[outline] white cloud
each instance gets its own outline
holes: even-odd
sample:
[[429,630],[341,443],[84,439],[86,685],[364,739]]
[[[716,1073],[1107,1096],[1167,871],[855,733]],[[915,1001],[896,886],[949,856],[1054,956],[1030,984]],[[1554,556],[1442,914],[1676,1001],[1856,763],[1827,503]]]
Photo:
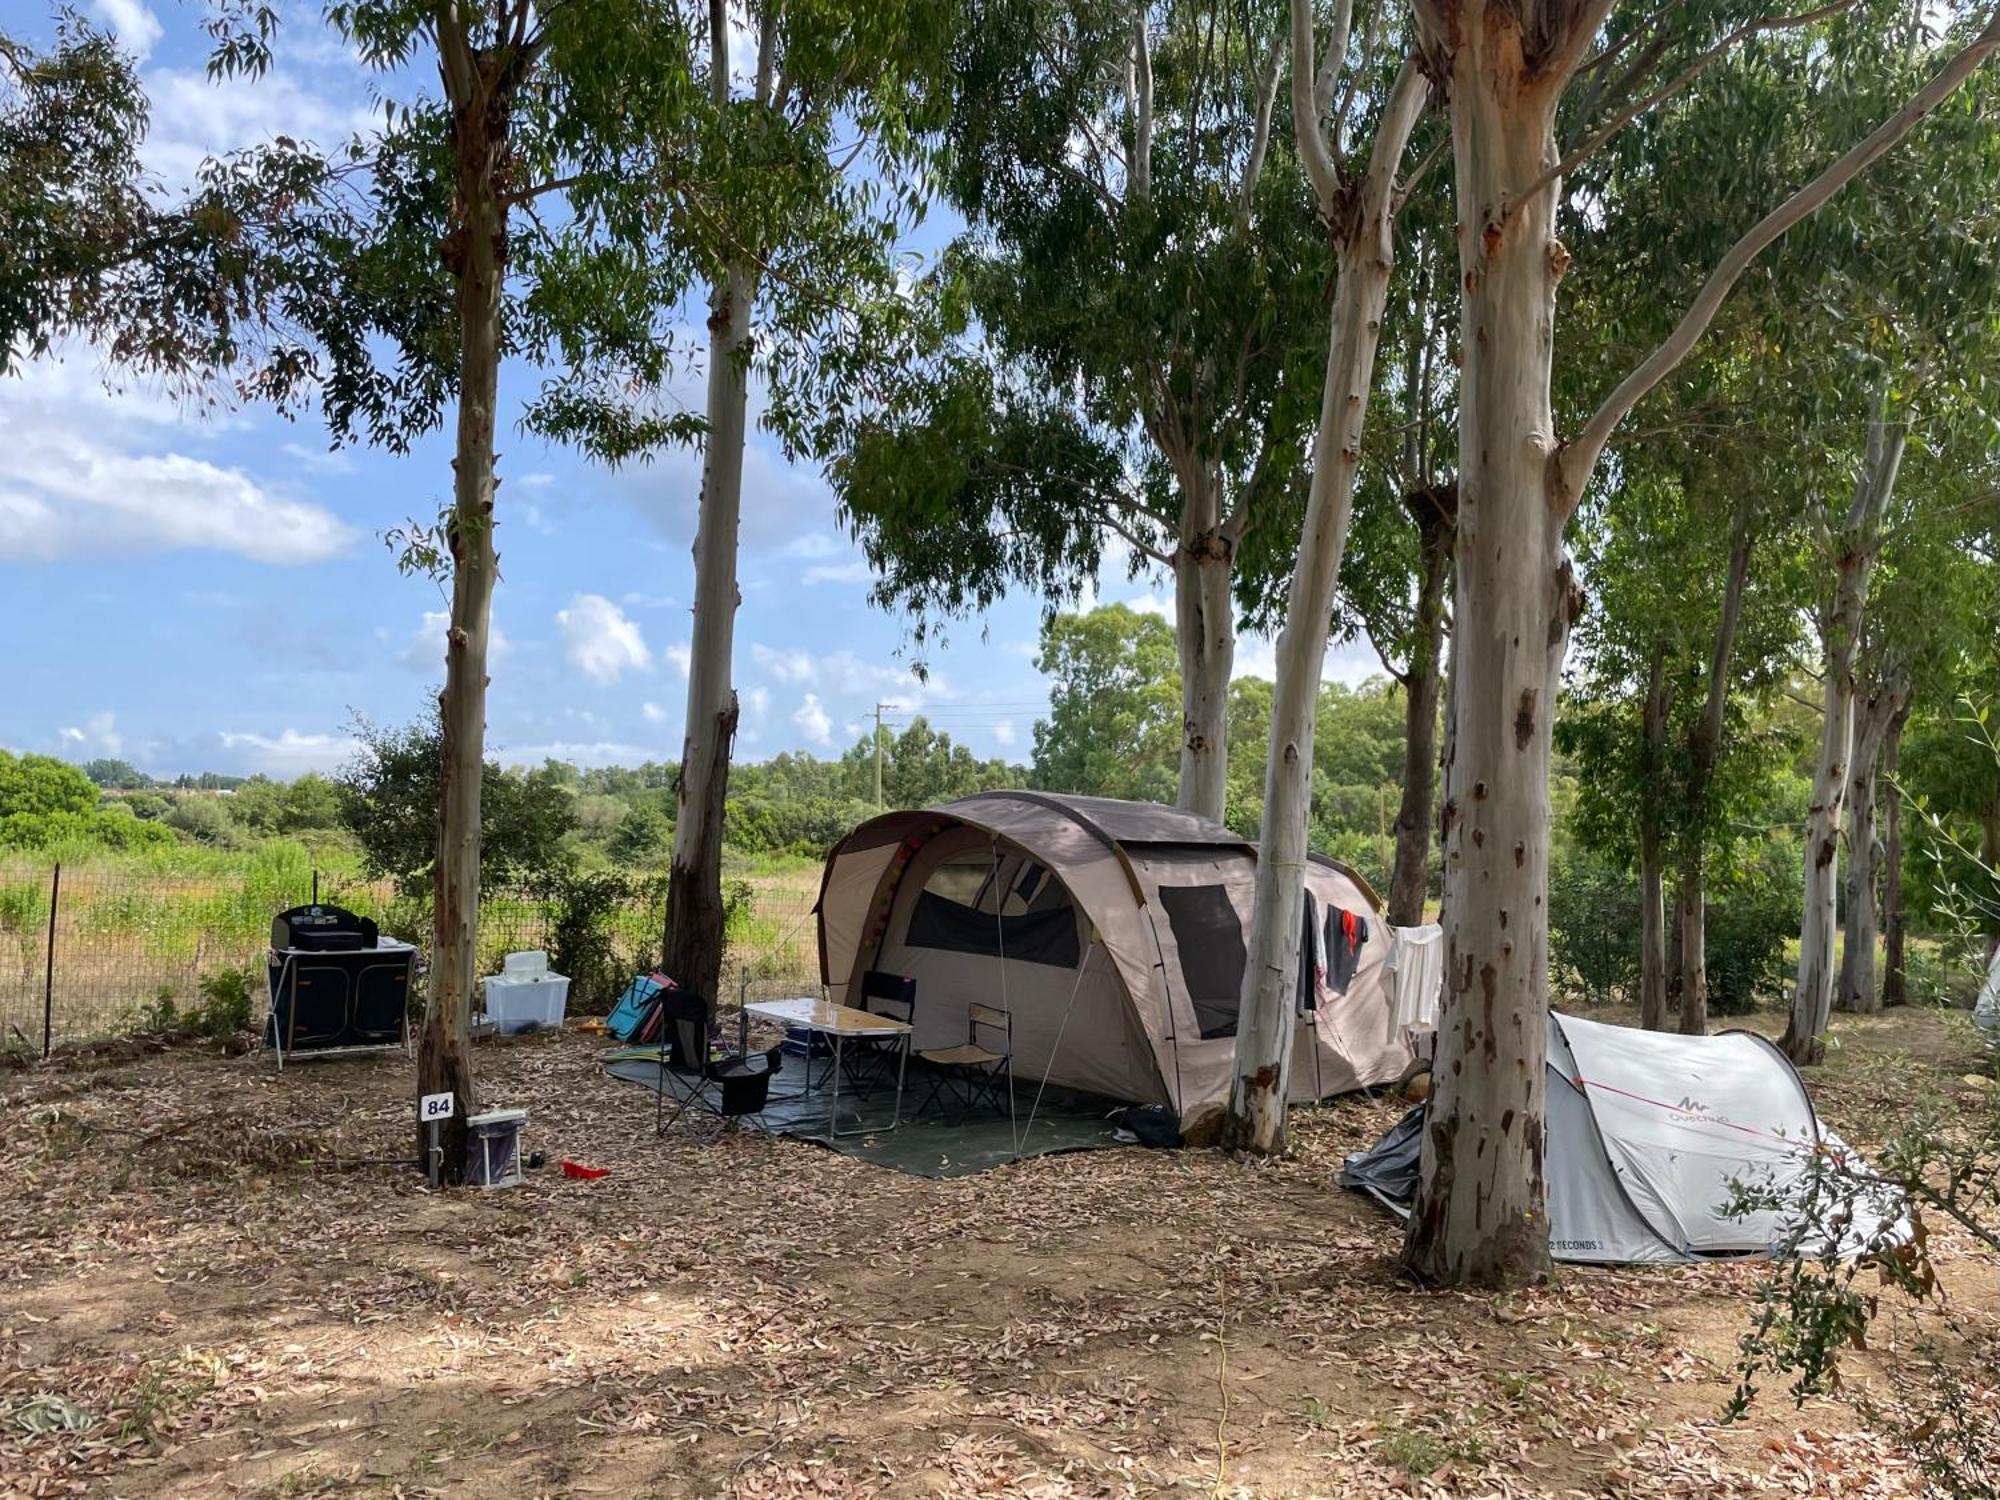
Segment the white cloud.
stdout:
[[353,456],[348,450],[340,448],[313,448],[297,442],[288,442],[282,445],[282,453],[310,470],[334,473],[349,473],[353,467]]
[[688,642],[674,642],[662,649],[662,657],[673,664],[684,679],[689,675],[691,664],[691,648]]
[[934,672],[920,681],[907,667],[872,663],[845,649],[820,656],[795,648],[776,648],[754,642],[750,655],[757,669],[776,682],[790,686],[813,686],[825,701],[848,700],[840,705],[844,713],[853,711],[847,704],[858,698],[871,707],[879,699],[905,711],[918,709],[927,704],[956,696],[944,674]]
[[870,566],[863,560],[856,560],[849,563],[817,565],[806,568],[801,575],[802,582],[808,586],[823,583],[865,583],[872,577]]
[[825,558],[838,555],[844,546],[839,538],[825,532],[807,532],[798,536],[784,547],[783,552],[785,556],[802,559]]
[[[1382,675],[1381,662],[1366,645],[1357,642],[1331,646],[1323,662],[1321,680],[1356,686],[1370,678]],[[1239,635],[1232,674],[1236,678],[1258,678],[1276,681],[1275,644],[1269,636],[1246,632]]]
[[663,723],[668,717],[668,710],[660,704],[650,701],[642,703],[642,714],[647,721],[653,723]]
[[1157,593],[1150,591],[1136,597],[1122,601],[1128,609],[1139,615],[1153,615],[1171,621],[1173,614],[1173,608],[1170,602],[1161,598]]
[[670,607],[676,602],[671,596],[635,591],[628,591],[620,596],[620,603],[629,608],[641,608],[654,609]]
[[60,729],[57,740],[65,753],[85,753],[95,756],[117,757],[122,753],[123,743],[121,735],[117,732],[115,715],[107,710],[91,715],[81,727],[73,726]]
[[93,0],[92,12],[113,30],[124,47],[138,60],[144,62],[164,32],[158,17],[140,0]]
[[77,554],[97,557],[180,549],[202,549],[235,553],[255,561],[283,565],[319,562],[346,550],[355,537],[353,530],[317,505],[277,497],[239,469],[227,469],[181,454],[131,455],[114,452],[79,433],[7,434],[13,423],[0,416],[0,439],[10,448],[10,474],[0,481],[0,561],[48,561]]
[[238,149],[267,144],[280,135],[331,150],[371,124],[371,111],[362,106],[342,104],[313,91],[298,75],[280,67],[260,78],[211,82],[203,69],[148,69],[146,80],[154,128],[141,151],[145,163],[172,187],[192,185],[203,161]]
[[791,717],[793,724],[797,726],[811,744],[824,747],[832,743],[831,729],[833,722],[815,694],[807,693]]
[[556,476],[550,472],[537,471],[514,477],[510,482],[517,487],[532,489],[546,488],[555,482]]
[[27,366],[19,377],[0,384],[0,450],[8,455],[0,480],[0,561],[46,561],[75,556],[100,558],[184,549],[217,550],[272,564],[316,563],[346,550],[356,539],[355,531],[323,507],[275,492],[247,471],[167,448],[164,442],[201,442],[218,429],[190,417],[179,405],[144,387],[112,393],[84,371],[90,355],[68,348]]
[[741,694],[745,720],[752,725],[760,724],[768,715],[770,704],[770,693],[768,688],[759,685],[751,688]]
[[1011,746],[1016,743],[1017,736],[1015,728],[1012,722],[1007,720],[1002,720],[993,727],[993,734],[997,743],[1003,746]]
[[244,767],[282,779],[296,776],[309,771],[331,772],[352,758],[360,745],[350,736],[326,733],[303,733],[288,727],[275,737],[256,733],[223,731],[218,735],[222,749],[235,755]]
[[813,681],[817,673],[817,666],[811,655],[803,651],[775,649],[759,643],[752,643],[751,652],[753,662],[770,676],[783,683],[800,685]]
[[[421,672],[433,673],[443,665],[446,652],[446,634],[449,622],[448,611],[426,611],[398,659],[404,665]],[[496,662],[511,653],[513,644],[496,623],[489,618],[488,637],[488,662]]]
[[570,663],[592,681],[606,684],[614,683],[627,671],[642,671],[651,665],[651,657],[639,629],[612,601],[598,594],[575,595],[568,607],[557,612],[554,622],[564,639]]

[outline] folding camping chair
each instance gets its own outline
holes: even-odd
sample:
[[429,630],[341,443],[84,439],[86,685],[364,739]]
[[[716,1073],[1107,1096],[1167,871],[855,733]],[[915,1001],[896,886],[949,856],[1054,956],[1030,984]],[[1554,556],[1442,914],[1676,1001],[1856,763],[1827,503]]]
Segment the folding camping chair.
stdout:
[[[870,969],[862,975],[860,1010],[914,1027],[917,1001],[917,981],[913,978]],[[853,1060],[847,1075],[864,1097],[878,1084],[892,1085],[902,1060],[904,1041],[901,1037],[863,1038],[847,1041]]]
[[916,1113],[919,1117],[948,1088],[964,1105],[953,1124],[962,1123],[984,1098],[1000,1113],[1013,1116],[1012,1027],[1010,1011],[973,1002],[968,1008],[967,1042],[960,1046],[919,1051],[916,1055],[934,1070],[932,1086]]
[[[738,1053],[718,1058],[709,1057],[708,1007],[700,997],[683,990],[666,990],[657,997],[665,1032],[660,1051],[661,1085],[656,1106],[656,1133],[663,1134],[674,1126],[689,1107],[695,1106],[726,1120],[763,1112],[768,1101],[770,1082],[782,1068],[782,1044],[759,1054]],[[670,1117],[665,1110],[670,1093],[676,1105]]]

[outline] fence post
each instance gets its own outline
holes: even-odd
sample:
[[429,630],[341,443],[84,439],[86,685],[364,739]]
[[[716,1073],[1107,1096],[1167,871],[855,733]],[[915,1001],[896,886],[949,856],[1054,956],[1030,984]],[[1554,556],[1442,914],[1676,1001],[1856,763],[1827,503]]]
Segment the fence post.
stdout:
[[52,1048],[52,1018],[53,976],[60,889],[60,862],[56,861],[53,869],[45,973],[43,1060],[49,1060]]

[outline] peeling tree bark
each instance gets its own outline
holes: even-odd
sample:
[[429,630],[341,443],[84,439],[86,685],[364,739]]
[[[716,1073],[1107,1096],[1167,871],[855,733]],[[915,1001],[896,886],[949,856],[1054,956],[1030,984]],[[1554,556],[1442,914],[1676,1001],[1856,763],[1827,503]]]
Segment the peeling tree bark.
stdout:
[[[440,69],[451,106],[455,185],[450,230],[441,248],[447,271],[455,278],[460,357],[452,506],[446,531],[454,568],[443,688],[439,698],[441,731],[437,844],[433,870],[433,932],[417,1076],[417,1095],[450,1092],[456,1097],[453,1114],[440,1128],[442,1181],[458,1184],[464,1176],[466,1120],[477,1108],[469,1052],[471,996],[477,977],[477,942],[481,889],[481,785],[491,599],[498,568],[493,529],[497,458],[494,450],[507,227],[500,186],[510,155],[508,124],[519,59],[472,49],[461,26],[447,24],[439,29]],[[419,1158],[428,1150],[425,1128],[417,1126]]]
[[1438,726],[1442,671],[1440,659],[1444,630],[1444,595],[1450,579],[1457,506],[1455,483],[1410,490],[1403,501],[1418,529],[1423,570],[1419,580],[1409,661],[1403,680],[1406,695],[1405,752],[1387,915],[1392,926],[1413,926],[1422,923],[1428,888],[1432,819],[1438,761]]
[[1822,739],[1809,803],[1804,858],[1804,897],[1797,985],[1782,1048],[1797,1066],[1813,1065],[1823,1059],[1825,1031],[1833,1002],[1838,846],[1854,738],[1855,670],[1870,578],[1881,542],[1880,520],[1896,479],[1907,438],[1903,429],[1887,420],[1885,390],[1870,418],[1866,460],[1853,501],[1835,543],[1836,586],[1823,628],[1825,676]]
[[1445,846],[1446,974],[1419,1189],[1402,1256],[1406,1272],[1433,1284],[1511,1286],[1541,1279],[1550,1264],[1543,1163],[1546,1038],[1548,782],[1557,673],[1581,599],[1560,542],[1566,511],[1554,486],[1555,433],[1550,394],[1556,291],[1567,257],[1553,233],[1558,191],[1553,180],[1512,202],[1555,161],[1554,116],[1567,68],[1537,85],[1524,78],[1523,33],[1502,12],[1475,7],[1461,13],[1452,40],[1450,82],[1461,276],[1460,509],[1456,562],[1454,722],[1445,791],[1453,817]]
[[1846,796],[1850,861],[1845,896],[1845,931],[1838,997],[1839,1009],[1868,1015],[1880,1010],[1883,1000],[1876,981],[1877,879],[1884,853],[1876,831],[1878,775],[1892,725],[1906,712],[1909,684],[1901,670],[1890,669],[1877,683],[1858,711],[1851,772]]
[[1461,272],[1460,518],[1452,723],[1446,785],[1446,980],[1418,1192],[1401,1261],[1408,1274],[1437,1284],[1515,1286],[1543,1278],[1550,1264],[1543,1177],[1549,718],[1562,653],[1580,601],[1559,540],[1609,439],[1632,408],[1688,355],[1736,281],[1763,250],[1877,161],[2000,47],[2000,15],[1881,125],[1764,217],[1723,255],[1671,334],[1619,383],[1568,445],[1557,445],[1550,406],[1555,290],[1566,256],[1552,234],[1559,161],[1552,128],[1558,102],[1609,11],[1610,0],[1524,11],[1479,0],[1414,0],[1426,44],[1449,69]]
[[1314,92],[1311,15],[1307,0],[1292,0],[1294,116],[1302,150],[1313,158],[1319,206],[1336,228],[1337,273],[1330,344],[1303,532],[1279,639],[1252,930],[1239,1012],[1234,1083],[1223,1131],[1224,1146],[1257,1154],[1276,1153],[1284,1144],[1287,1078],[1296,1032],[1295,1007],[1317,697],[1338,573],[1349,527],[1362,434],[1393,262],[1393,190],[1396,170],[1429,88],[1414,57],[1405,60],[1380,119],[1368,171],[1348,192],[1340,191],[1322,138]]
[[1913,696],[1908,696],[1890,725],[1883,752],[1882,771],[1888,784],[1884,814],[1884,859],[1882,904],[1884,947],[1883,1006],[1895,1006],[1907,1003],[1906,934],[1902,874],[1902,793],[1897,784],[1901,743],[1913,703]]
[[721,853],[729,761],[739,712],[732,677],[734,619],[739,603],[737,564],[744,446],[747,426],[748,360],[754,281],[747,268],[733,266],[711,294],[706,443],[695,557],[694,603],[684,744],[676,792],[677,813],[663,954],[665,971],[712,1006],[717,1000],[725,938],[721,875]]
[[1705,860],[1710,798],[1720,754],[1735,645],[1739,631],[1753,540],[1748,503],[1739,507],[1734,525],[1724,594],[1709,663],[1706,693],[1702,715],[1690,731],[1686,757],[1686,815],[1689,831],[1682,845],[1676,905],[1676,926],[1678,934],[1679,1024],[1682,1034],[1701,1035],[1707,1031],[1708,986],[1705,947]]
[[1176,641],[1181,669],[1183,718],[1179,765],[1178,806],[1219,823],[1226,812],[1228,691],[1233,672],[1236,635],[1232,586],[1233,544],[1221,527],[1219,486],[1210,475],[1184,480],[1181,537],[1173,559],[1176,584]]

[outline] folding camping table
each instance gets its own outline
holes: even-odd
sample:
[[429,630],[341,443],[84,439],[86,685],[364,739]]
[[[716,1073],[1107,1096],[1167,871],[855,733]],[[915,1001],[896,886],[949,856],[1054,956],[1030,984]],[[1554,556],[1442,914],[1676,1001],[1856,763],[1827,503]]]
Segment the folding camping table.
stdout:
[[[828,1138],[893,1130],[899,1126],[905,1076],[914,1028],[905,1022],[809,997],[747,1002],[743,1013],[830,1038],[833,1046],[832,1091],[827,1128]],[[891,1122],[885,1126],[861,1126],[844,1132],[837,1127],[844,1040],[849,1039],[899,1039],[895,1107]],[[809,1044],[806,1062],[809,1093],[810,1089],[811,1049]]]

